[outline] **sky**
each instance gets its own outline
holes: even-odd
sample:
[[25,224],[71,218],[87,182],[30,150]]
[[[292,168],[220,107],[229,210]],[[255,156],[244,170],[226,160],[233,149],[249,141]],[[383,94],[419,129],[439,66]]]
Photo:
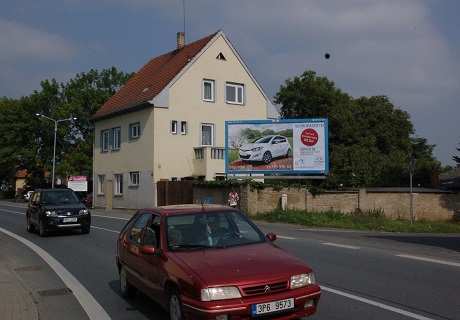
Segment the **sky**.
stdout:
[[119,72],[136,72],[152,58],[176,49],[176,33],[185,31],[186,44],[222,30],[271,100],[286,81],[311,70],[335,83],[336,87],[355,98],[363,96],[385,95],[398,108],[409,113],[417,137],[426,138],[429,145],[436,145],[433,153],[443,166],[456,164],[451,157],[459,156],[460,134],[460,0],[192,0],[2,0],[0,6],[0,97],[16,99],[41,90],[40,81],[55,79],[65,84],[79,73],[116,67]]

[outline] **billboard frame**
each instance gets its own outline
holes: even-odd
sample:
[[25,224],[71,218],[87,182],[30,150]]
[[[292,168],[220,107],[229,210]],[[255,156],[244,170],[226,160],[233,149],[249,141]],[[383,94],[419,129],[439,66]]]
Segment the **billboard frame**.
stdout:
[[[302,175],[298,178],[305,178],[305,175],[313,175],[309,178],[323,179],[329,172],[328,118],[312,118],[310,119],[290,119],[268,120],[238,120],[225,122],[225,171],[228,179],[238,179],[243,177],[235,175],[245,175],[249,178],[259,178],[252,175],[263,174],[262,178],[268,178],[264,175],[287,175],[293,178],[294,175]],[[260,132],[265,136],[264,132],[284,136],[289,140],[290,150],[286,152],[286,145],[282,151],[288,154],[273,159],[266,163],[251,157],[255,155],[242,151],[240,155],[240,148],[248,149],[252,142],[248,141],[247,136],[248,132],[252,134]],[[241,158],[247,156],[246,160]]]

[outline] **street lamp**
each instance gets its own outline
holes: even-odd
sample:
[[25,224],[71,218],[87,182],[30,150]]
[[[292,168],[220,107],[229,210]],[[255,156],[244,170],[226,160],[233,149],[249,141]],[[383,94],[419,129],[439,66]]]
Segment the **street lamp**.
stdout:
[[45,118],[54,122],[55,123],[54,134],[54,140],[53,159],[52,179],[52,188],[54,188],[55,167],[56,153],[56,144],[57,130],[58,124],[59,122],[76,120],[78,118],[72,117],[66,119],[62,119],[56,120],[38,113],[36,114],[39,118],[40,119]]

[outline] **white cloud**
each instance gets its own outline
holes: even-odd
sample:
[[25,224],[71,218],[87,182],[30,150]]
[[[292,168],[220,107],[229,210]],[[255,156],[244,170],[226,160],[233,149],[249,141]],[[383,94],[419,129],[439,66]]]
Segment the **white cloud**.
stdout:
[[56,34],[51,34],[29,27],[25,25],[0,18],[0,30],[3,30],[0,34],[0,61],[11,62],[18,62],[23,59],[40,60],[60,60],[67,61],[75,57],[76,53],[75,47],[72,42]]

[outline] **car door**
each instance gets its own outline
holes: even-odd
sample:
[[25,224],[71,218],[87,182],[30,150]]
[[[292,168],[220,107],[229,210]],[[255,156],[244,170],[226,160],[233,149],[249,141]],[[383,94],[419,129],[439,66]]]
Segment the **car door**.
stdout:
[[127,231],[126,239],[123,240],[123,245],[119,246],[119,250],[120,260],[125,268],[128,275],[129,281],[136,287],[142,290],[142,283],[140,279],[139,272],[139,257],[141,253],[142,246],[141,245],[142,233],[150,218],[150,213],[142,213]]
[[141,246],[155,246],[155,254],[141,252],[139,255],[139,278],[142,283],[142,286],[149,296],[161,304],[163,304],[163,285],[165,280],[166,274],[163,269],[164,265],[163,257],[164,248],[162,248],[162,227],[161,218],[159,215],[153,214],[143,233],[143,237],[141,241]]
[[277,157],[281,156],[282,152],[283,144],[282,146],[280,137],[275,137],[272,141],[272,143],[273,157]]
[[34,223],[32,224],[38,225],[39,217],[40,206],[39,206],[41,195],[41,191],[37,191],[32,194],[32,197],[30,201],[29,200],[28,208],[30,220]]

